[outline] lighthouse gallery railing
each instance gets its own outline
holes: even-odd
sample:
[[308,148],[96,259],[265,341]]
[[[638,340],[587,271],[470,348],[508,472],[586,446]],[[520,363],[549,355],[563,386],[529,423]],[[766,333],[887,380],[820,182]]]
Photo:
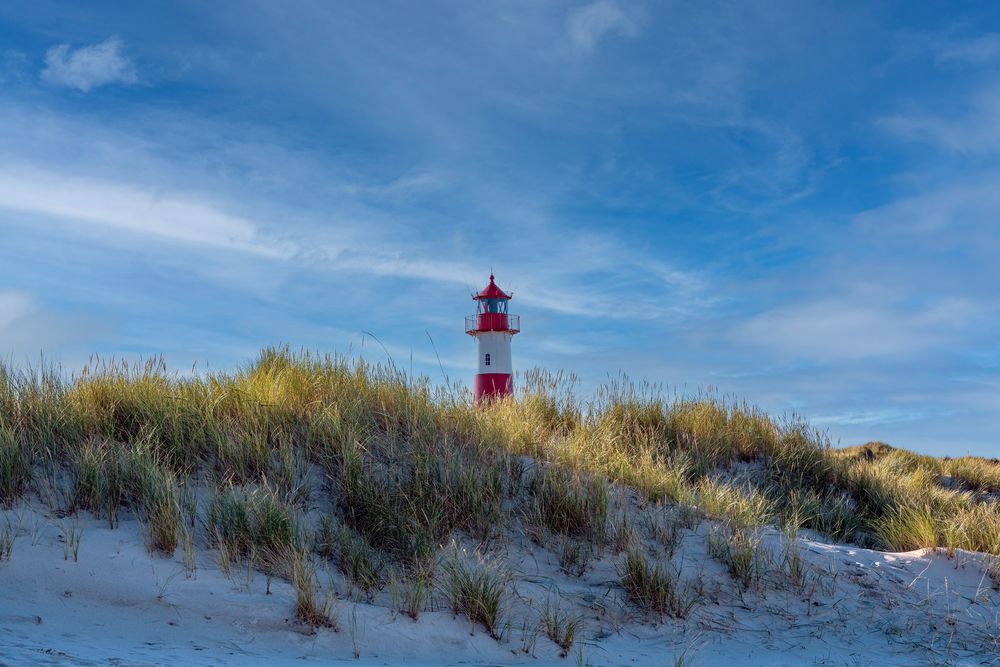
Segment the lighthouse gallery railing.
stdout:
[[519,315],[508,314],[504,313],[487,313],[489,312],[465,317],[465,331],[470,334],[479,331],[499,331],[512,333],[516,333],[520,331],[520,320]]

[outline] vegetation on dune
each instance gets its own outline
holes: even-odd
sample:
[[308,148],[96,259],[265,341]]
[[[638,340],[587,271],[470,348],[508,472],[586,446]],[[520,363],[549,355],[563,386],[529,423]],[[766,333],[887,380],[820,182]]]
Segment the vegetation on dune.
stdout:
[[567,657],[584,623],[583,617],[570,611],[564,611],[558,604],[551,601],[546,602],[542,615],[542,625],[547,637],[560,648],[560,656]]
[[205,526],[211,542],[225,551],[230,560],[242,561],[247,559],[256,560],[269,569],[279,570],[288,555],[299,551],[301,542],[293,508],[279,498],[275,492],[262,486],[249,491],[228,487],[214,495],[208,505]]
[[[312,624],[323,624],[328,610],[307,595],[312,551],[338,565],[354,589],[369,597],[388,584],[399,608],[415,618],[435,589],[447,597],[453,608],[499,634],[507,577],[492,566],[442,558],[443,548],[458,535],[485,544],[511,530],[521,530],[539,542],[559,545],[564,571],[581,574],[592,551],[622,552],[620,589],[640,608],[683,617],[691,604],[668,565],[637,548],[627,508],[612,503],[616,488],[631,487],[644,504],[671,506],[671,521],[644,526],[670,558],[683,531],[710,517],[709,550],[746,590],[760,581],[757,528],[772,522],[791,532],[805,527],[864,545],[896,550],[935,546],[1000,554],[1000,507],[991,494],[1000,490],[1000,463],[980,458],[937,459],[874,443],[838,451],[800,421],[774,419],[751,406],[710,395],[671,398],[652,386],[612,381],[586,403],[573,396],[573,377],[531,371],[519,380],[515,397],[474,409],[467,391],[412,378],[397,369],[344,358],[268,349],[251,365],[237,372],[187,376],[170,373],[161,359],[139,364],[99,361],[72,379],[48,368],[22,371],[0,367],[0,502],[9,505],[30,491],[66,512],[87,510],[115,525],[122,511],[134,512],[148,527],[150,548],[169,554],[197,528],[227,564],[246,561],[293,581],[300,592],[300,617]],[[545,633],[563,647],[570,645],[577,626],[551,617]],[[306,509],[320,508],[320,521],[306,521]],[[196,500],[193,489],[207,485],[215,490]]]
[[943,469],[955,480],[967,489],[980,492],[1000,492],[1000,460],[994,459],[986,459],[979,457],[963,457],[943,462]]
[[504,602],[509,576],[493,563],[479,561],[467,562],[454,555],[445,565],[445,591],[454,612],[466,615],[473,622],[481,623],[492,637],[499,638],[504,612]]
[[26,488],[32,476],[31,462],[26,450],[17,434],[9,427],[2,427],[0,431],[0,503],[10,503],[17,499]]
[[689,594],[681,591],[676,575],[658,562],[650,562],[639,549],[633,548],[628,551],[620,569],[620,581],[629,598],[642,608],[648,611],[677,618],[684,618],[692,608],[696,600]]

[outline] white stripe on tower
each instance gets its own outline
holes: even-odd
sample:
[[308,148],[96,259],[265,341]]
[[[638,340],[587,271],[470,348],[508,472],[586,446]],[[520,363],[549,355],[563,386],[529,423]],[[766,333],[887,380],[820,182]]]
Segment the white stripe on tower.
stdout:
[[512,374],[511,345],[511,334],[504,332],[489,331],[476,334],[479,351],[478,374]]

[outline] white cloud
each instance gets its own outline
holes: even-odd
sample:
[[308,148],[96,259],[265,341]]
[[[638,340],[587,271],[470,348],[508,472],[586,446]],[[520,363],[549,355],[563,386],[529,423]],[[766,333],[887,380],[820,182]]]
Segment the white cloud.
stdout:
[[910,197],[903,197],[882,207],[864,212],[855,217],[859,227],[865,231],[907,236],[916,233],[933,236],[937,245],[963,244],[971,248],[980,249],[996,245],[996,213],[1000,208],[1000,190],[995,185],[998,174],[986,173],[977,178],[979,182],[932,189]]
[[288,257],[292,251],[287,245],[270,241],[259,234],[257,225],[246,219],[226,213],[209,203],[174,193],[165,193],[130,185],[68,175],[21,166],[0,167],[0,208],[32,214],[66,219],[103,227],[150,235],[170,240],[243,251],[269,257]]
[[41,74],[43,80],[51,84],[75,88],[87,93],[94,88],[114,83],[127,84],[134,84],[138,82],[138,76],[134,63],[123,53],[121,40],[115,36],[100,43],[75,49],[68,44],[61,44],[48,49],[45,60],[46,65]]
[[988,33],[972,39],[961,41],[950,41],[942,43],[934,48],[934,57],[936,62],[941,63],[962,62],[960,63],[982,64],[1000,58],[1000,33]]
[[753,317],[736,330],[737,338],[741,341],[772,348],[779,353],[794,358],[805,358],[824,362],[905,357],[945,343],[969,325],[978,310],[966,299],[943,299],[921,308],[902,308],[883,298],[866,295],[850,295],[845,297],[781,307]]
[[958,153],[986,153],[1000,150],[1000,86],[993,85],[970,97],[964,112],[944,115],[927,113],[899,113],[880,119],[880,125],[903,139],[922,142],[937,146],[945,150]]
[[540,340],[536,343],[536,347],[543,351],[566,356],[575,356],[592,355],[599,350],[594,346],[568,341],[564,339],[545,338]]
[[56,346],[77,343],[88,338],[102,326],[91,320],[77,316],[57,315],[40,306],[32,295],[22,291],[0,290],[0,359],[7,360],[14,356],[24,355],[31,358]]
[[30,312],[32,307],[32,302],[29,296],[21,292],[11,291],[0,291],[0,332],[7,330],[13,323],[22,318]]
[[[113,230],[191,245],[238,252],[281,260],[303,260],[334,270],[369,275],[438,281],[479,289],[484,267],[418,253],[397,251],[374,239],[355,239],[339,245],[327,245],[307,234],[277,240],[268,234],[259,222],[226,212],[215,203],[184,193],[113,181],[83,177],[46,170],[22,163],[0,167],[0,209],[84,225],[96,230]],[[578,315],[644,319],[663,314],[654,308],[626,308],[615,295],[593,295],[584,303],[566,291],[551,288],[551,275],[511,271],[522,280],[516,302],[554,312]],[[701,291],[694,276],[655,264],[670,291],[695,294]]]
[[867,410],[851,411],[839,414],[815,417],[810,417],[809,422],[815,426],[865,425],[888,424],[895,424],[921,420],[928,415],[922,411],[907,407],[906,409],[890,408]]
[[607,0],[599,0],[572,13],[569,19],[568,28],[570,39],[575,47],[584,52],[591,52],[599,41],[611,33],[616,33],[625,37],[632,37],[638,32],[634,20],[628,15],[616,4]]
[[[953,92],[943,96],[922,95],[923,108],[913,105],[908,109],[877,119],[881,126],[902,139],[930,144],[950,152],[981,154],[1000,150],[1000,81],[993,74],[995,61],[1000,60],[1000,33],[993,32],[968,39],[934,36],[917,36],[909,40],[909,56],[929,51],[935,64],[951,70],[963,66],[978,73],[971,86],[965,85],[957,97]],[[929,106],[936,103],[940,106],[936,109]],[[987,76],[978,76],[979,71]]]
[[[137,185],[64,174],[21,164],[0,167],[0,209],[84,224],[92,228],[114,230],[197,246],[240,252],[282,260],[298,259],[324,266],[328,269],[370,275],[439,281],[479,289],[484,268],[472,264],[394,250],[363,239],[335,246],[317,244],[316,239],[308,236],[278,240],[271,238],[256,221],[228,213],[215,204],[184,193],[157,190]],[[594,296],[584,304],[567,292],[548,288],[545,276],[521,274],[525,289],[518,292],[518,303],[566,314],[628,318],[655,317],[646,310],[634,311],[623,307],[619,299]],[[691,282],[694,278],[673,270],[669,275],[672,281]]]
[[[458,284],[476,291],[481,290],[485,270],[483,266],[440,259],[430,259],[409,256],[405,253],[351,248],[347,249],[329,249],[319,255],[330,268],[386,277],[413,278]],[[521,278],[523,289],[514,290],[517,305],[522,304],[561,314],[630,319],[650,318],[657,315],[623,306],[620,299],[603,299],[593,296],[584,301],[578,298],[571,292],[546,287],[546,277],[517,271],[516,266],[510,265],[511,272]],[[510,292],[510,285],[503,285]]]

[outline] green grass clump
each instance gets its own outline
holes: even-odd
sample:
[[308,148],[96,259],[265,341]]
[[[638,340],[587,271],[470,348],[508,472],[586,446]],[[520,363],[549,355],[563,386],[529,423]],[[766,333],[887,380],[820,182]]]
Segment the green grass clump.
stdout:
[[821,490],[836,485],[843,470],[843,464],[841,460],[831,455],[821,435],[812,431],[804,424],[794,423],[787,426],[786,430],[776,438],[765,461],[769,482],[777,497],[781,497],[789,491],[799,489],[810,489]]
[[257,559],[270,570],[284,573],[288,572],[287,555],[299,552],[301,542],[294,509],[282,501],[274,491],[264,488],[250,490],[228,487],[215,495],[209,503],[206,522],[207,532],[213,542],[238,559]]
[[950,476],[967,488],[982,493],[991,493],[1000,491],[1000,461],[974,457],[961,457],[946,462],[944,468]]
[[766,524],[774,515],[773,501],[753,486],[736,486],[714,479],[704,478],[696,487],[694,499],[698,508],[707,515],[721,520],[732,527],[742,528]]
[[949,533],[955,537],[953,544],[945,544],[950,548],[958,548],[995,555],[1000,554],[1000,505],[995,500],[976,504],[966,509],[957,512],[955,516],[947,521],[946,525],[952,529]]
[[562,609],[560,605],[553,603],[551,600],[547,602],[542,614],[542,623],[547,637],[560,648],[560,657],[567,657],[584,623],[583,616]]
[[342,470],[338,498],[343,521],[373,544],[378,544],[380,549],[407,563],[428,561],[447,532],[445,498],[407,474],[403,469],[377,471],[363,466],[360,458],[345,460]]
[[17,500],[27,488],[32,478],[31,459],[19,436],[13,429],[0,425],[0,503],[9,505]]
[[509,455],[461,445],[441,447],[436,443],[421,443],[404,449],[391,445],[380,450],[347,443],[341,447],[336,460],[337,497],[339,512],[343,522],[357,531],[382,551],[408,566],[429,560],[451,532],[459,529],[482,539],[495,535],[504,525],[502,505],[519,473],[513,458]]
[[936,546],[938,542],[937,526],[929,508],[925,506],[916,506],[904,505],[877,518],[873,525],[874,531],[886,549],[892,551],[905,551]]
[[72,509],[89,509],[99,516],[102,510],[106,510],[110,523],[114,525],[119,507],[124,501],[126,491],[124,482],[118,474],[118,461],[111,459],[119,454],[103,441],[91,440],[86,442],[71,455],[70,464],[72,479],[72,487],[70,503]]
[[213,433],[212,417],[202,409],[205,404],[205,386],[199,381],[180,378],[168,372],[163,358],[154,358],[144,362],[132,364],[122,361],[98,361],[86,367],[65,393],[63,406],[70,428],[86,437],[122,443],[147,442],[158,459],[176,470],[190,470],[199,459]]
[[12,524],[9,517],[4,517],[4,524],[0,529],[0,562],[9,561],[12,557],[14,545],[16,540],[19,525]]
[[369,597],[383,585],[386,566],[383,557],[369,542],[364,536],[347,526],[336,526],[331,518],[324,517],[318,539],[317,551],[323,556],[334,560],[347,579],[350,585],[356,588]]
[[710,466],[734,460],[750,460],[769,450],[779,434],[777,425],[766,415],[754,408],[744,405],[728,405],[711,397],[683,400],[672,405],[669,413],[671,436],[677,447],[692,452],[696,457]]
[[481,623],[489,634],[498,639],[504,612],[504,603],[509,576],[493,564],[480,561],[476,562],[464,562],[456,557],[445,563],[445,591],[454,613],[467,615],[473,622]]
[[132,508],[146,524],[150,532],[150,547],[168,555],[173,553],[177,545],[181,519],[181,512],[176,477],[172,470],[160,463],[145,441],[131,447],[97,440],[89,440],[77,449],[70,463],[72,482],[69,502],[70,510],[87,509],[107,518],[111,527],[116,526],[121,508]]
[[433,588],[433,574],[428,568],[416,568],[401,575],[394,575],[390,584],[393,608],[416,621],[430,598]]
[[178,489],[174,473],[157,462],[148,450],[139,449],[134,451],[126,459],[124,476],[130,485],[129,493],[135,498],[134,502],[148,526],[150,533],[150,545],[153,549],[172,555],[178,543],[182,520]]
[[724,565],[733,580],[740,584],[744,590],[758,588],[762,581],[767,566],[766,555],[762,547],[759,533],[752,529],[715,526],[708,534],[708,548],[710,556]]
[[529,485],[534,503],[531,508],[531,520],[538,525],[542,525],[554,534],[571,537],[601,546],[605,542],[608,514],[609,491],[606,481],[592,476],[583,476],[563,467],[550,466],[537,469]]
[[821,493],[807,488],[789,490],[787,495],[781,498],[781,509],[785,524],[797,528],[809,528],[826,534],[838,541],[851,541],[863,526],[857,513],[855,500],[847,493],[833,488]]
[[677,577],[659,562],[650,562],[638,548],[632,548],[627,553],[619,569],[619,580],[629,599],[646,611],[676,618],[685,618],[697,600],[694,596],[681,590]]
[[291,578],[295,593],[294,615],[295,619],[313,628],[323,627],[330,628],[336,627],[331,615],[333,598],[329,596],[322,602],[317,598],[315,569],[308,552],[303,551],[287,554],[291,564]]

